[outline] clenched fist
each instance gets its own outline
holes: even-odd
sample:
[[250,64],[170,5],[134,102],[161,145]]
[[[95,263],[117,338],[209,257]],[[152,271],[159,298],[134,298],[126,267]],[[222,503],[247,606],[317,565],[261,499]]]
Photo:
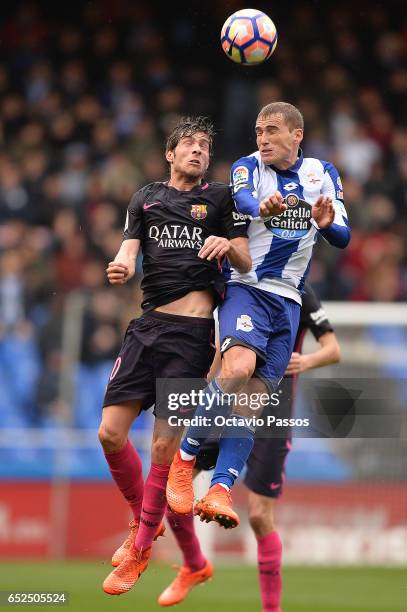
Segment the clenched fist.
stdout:
[[106,270],[107,276],[110,284],[116,285],[119,284],[125,284],[129,280],[130,276],[131,278],[129,269],[127,265],[117,262],[109,262],[108,266]]
[[278,190],[274,194],[262,200],[259,207],[260,217],[267,218],[273,216],[277,216],[283,213],[287,208],[287,206],[282,195]]

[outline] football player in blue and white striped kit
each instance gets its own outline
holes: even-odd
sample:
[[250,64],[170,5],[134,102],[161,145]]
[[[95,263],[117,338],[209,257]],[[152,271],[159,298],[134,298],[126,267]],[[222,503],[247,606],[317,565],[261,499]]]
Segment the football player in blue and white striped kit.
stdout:
[[[249,245],[253,264],[249,272],[243,274],[229,265],[225,271],[228,281],[226,297],[219,309],[219,330],[222,358],[221,373],[207,386],[207,397],[216,394],[218,401],[199,405],[194,416],[213,416],[226,410],[227,394],[240,393],[254,375],[250,384],[259,379],[264,382],[271,393],[276,389],[289,363],[298,327],[302,291],[310,266],[313,247],[320,236],[337,248],[345,248],[350,240],[350,231],[343,201],[342,184],[337,170],[331,163],[313,158],[305,158],[300,148],[304,127],[302,115],[296,107],[286,102],[275,102],[264,107],[259,114],[255,126],[258,151],[234,162],[231,172],[231,187],[241,223],[248,223]],[[248,407],[234,404],[232,416],[241,417],[232,420],[220,439],[218,459],[209,492],[195,507],[195,512],[207,521],[214,520],[226,527],[235,527],[240,520],[231,507],[230,489],[253,448],[254,432],[246,417],[253,414]],[[188,477],[206,433],[199,427],[189,427],[176,459],[179,472],[183,471],[177,495],[185,499],[192,490]]]

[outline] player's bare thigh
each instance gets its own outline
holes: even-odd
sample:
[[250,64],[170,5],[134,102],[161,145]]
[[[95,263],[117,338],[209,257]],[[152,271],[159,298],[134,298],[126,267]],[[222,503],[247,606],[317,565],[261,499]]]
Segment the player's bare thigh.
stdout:
[[183,427],[173,427],[169,425],[167,419],[163,418],[156,418],[154,425],[151,452],[151,457],[152,463],[163,465],[170,465],[177,450],[178,450],[184,429]]
[[256,365],[256,353],[248,347],[238,345],[233,346],[223,353],[222,358],[221,372],[219,378],[220,383],[223,389],[227,393],[234,393],[240,391],[245,383],[250,379],[254,372]]
[[102,420],[98,431],[99,439],[105,452],[117,452],[123,448],[126,444],[129,431],[133,422],[141,412],[142,400],[130,400],[118,405],[111,405],[103,408],[102,416]]
[[249,491],[248,498],[248,505],[249,521],[253,530],[258,537],[262,537],[270,533],[275,529],[274,514],[276,499],[268,497]]

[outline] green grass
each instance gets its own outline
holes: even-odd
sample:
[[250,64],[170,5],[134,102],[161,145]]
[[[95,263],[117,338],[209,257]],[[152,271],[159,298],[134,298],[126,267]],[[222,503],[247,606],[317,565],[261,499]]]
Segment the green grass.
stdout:
[[[407,612],[407,571],[403,569],[358,567],[354,568],[323,568],[285,567],[284,572],[284,589],[283,612]],[[101,583],[111,568],[106,563],[96,562],[40,562],[30,563],[26,562],[0,563],[0,590],[29,591],[68,591],[70,595],[69,606],[61,606],[62,610],[85,612],[123,611],[142,612],[157,611],[161,609],[156,603],[156,598],[174,575],[174,571],[164,566],[152,564],[133,591],[119,597],[106,596],[101,590]],[[242,566],[218,567],[214,578],[209,584],[197,587],[182,606],[175,609],[185,612],[260,612],[256,568]],[[35,605],[34,610],[52,610],[56,607]]]

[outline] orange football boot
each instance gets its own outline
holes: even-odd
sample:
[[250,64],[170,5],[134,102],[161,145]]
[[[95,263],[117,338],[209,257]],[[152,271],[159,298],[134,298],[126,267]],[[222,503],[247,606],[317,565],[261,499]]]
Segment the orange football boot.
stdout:
[[206,496],[195,505],[194,514],[199,515],[202,521],[210,522],[215,521],[220,525],[227,529],[233,528],[240,524],[240,519],[236,512],[232,508],[232,500],[231,493],[219,484],[214,484],[209,490]]
[[166,607],[175,605],[184,601],[192,588],[197,585],[201,584],[213,577],[213,565],[207,560],[204,567],[198,571],[192,572],[190,568],[182,566],[174,580],[162,593],[158,599],[159,605]]
[[179,450],[175,455],[169,471],[168,480],[166,490],[167,503],[172,511],[181,514],[187,514],[192,511],[194,498],[193,485],[193,471],[196,459],[188,460],[182,460]]
[[151,554],[151,547],[144,550],[140,551],[131,547],[127,552],[126,556],[122,562],[108,575],[103,584],[103,589],[105,593],[112,595],[119,595],[128,592],[136,583],[139,579],[142,573],[146,570]]
[[[137,534],[139,527],[139,521],[133,520],[129,523],[130,530],[129,534],[123,543],[114,553],[112,557],[111,563],[113,567],[117,567],[124,559],[127,553],[131,548],[133,544]],[[157,530],[154,541],[159,537],[164,535],[165,527],[163,523],[161,523]]]

